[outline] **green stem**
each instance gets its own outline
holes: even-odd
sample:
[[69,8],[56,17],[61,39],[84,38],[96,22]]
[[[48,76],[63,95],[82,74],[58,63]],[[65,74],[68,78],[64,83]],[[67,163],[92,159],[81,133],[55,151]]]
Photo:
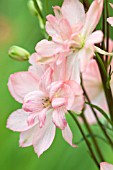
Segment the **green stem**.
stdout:
[[96,54],[96,59],[100,72],[101,77],[104,90],[105,94],[108,107],[112,122],[113,120],[113,98],[111,88],[109,82],[107,85],[108,79],[107,74],[105,73],[103,68],[101,64],[102,62],[103,64],[103,62],[97,52]]
[[83,113],[81,116],[89,133],[90,135],[91,133],[92,140],[96,150],[101,162],[104,162],[105,161],[102,154],[97,142],[91,129]]
[[[106,51],[109,51],[109,33],[110,35],[109,28],[109,24],[110,23],[106,22],[106,29],[107,33],[106,38]],[[109,11],[108,7],[109,3],[108,5],[108,0],[106,0],[106,21],[109,16]],[[106,68],[107,70],[107,66],[108,56],[106,56]]]
[[45,25],[45,20],[39,7],[36,0],[33,0],[35,8],[36,8],[39,15],[42,20],[43,24]]
[[68,111],[73,119],[77,125],[84,139],[89,150],[94,161],[98,168],[100,167],[98,166],[100,166],[96,157],[94,153],[90,143],[85,134],[81,127],[80,123],[78,121],[71,111]]
[[[90,104],[90,107],[95,117],[100,128],[107,139],[110,144],[110,145],[112,148],[113,150],[113,143],[111,139],[104,128],[99,119],[96,112]],[[87,94],[82,82],[82,77],[81,79],[81,83],[84,94],[89,104],[90,103],[91,105],[91,102]]]

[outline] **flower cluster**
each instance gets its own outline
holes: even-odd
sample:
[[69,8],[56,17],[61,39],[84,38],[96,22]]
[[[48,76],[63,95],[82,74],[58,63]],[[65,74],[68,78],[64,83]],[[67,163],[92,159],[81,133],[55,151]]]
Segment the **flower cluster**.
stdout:
[[[112,53],[113,44],[111,40],[108,53],[98,47],[103,40],[103,34],[101,30],[96,30],[96,27],[99,22],[102,13],[104,0],[94,0],[86,13],[82,3],[78,0],[64,0],[62,7],[57,6],[53,7],[55,16],[53,15],[48,15],[46,23],[46,31],[51,39],[50,41],[46,39],[39,41],[35,48],[36,52],[29,57],[29,63],[31,64],[27,71],[19,72],[11,75],[9,79],[8,86],[10,93],[15,99],[17,101],[22,104],[22,108],[13,112],[8,118],[7,127],[14,131],[20,132],[20,146],[25,147],[32,145],[39,157],[44,151],[48,149],[54,140],[56,128],[61,129],[64,140],[72,146],[75,147],[77,146],[72,142],[73,136],[70,128],[66,119],[66,115],[70,109],[71,110],[79,115],[85,109],[85,116],[89,123],[94,123],[95,121],[94,115],[91,112],[89,106],[85,106],[85,100],[84,91],[81,86],[83,86],[92,103],[97,105],[107,111],[108,109],[102,83],[101,76],[95,57],[95,52],[105,55]],[[113,26],[113,19],[108,17],[108,22]],[[110,85],[113,85],[113,78],[111,77]],[[112,61],[110,65],[113,65]]]

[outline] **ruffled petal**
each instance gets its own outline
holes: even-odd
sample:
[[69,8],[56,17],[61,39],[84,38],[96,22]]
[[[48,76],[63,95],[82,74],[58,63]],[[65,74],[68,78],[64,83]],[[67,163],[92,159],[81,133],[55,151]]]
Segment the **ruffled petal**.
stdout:
[[59,97],[57,98],[53,98],[52,102],[52,106],[54,109],[59,107],[64,106],[66,105],[67,101],[65,98],[61,98]]
[[34,91],[30,93],[27,93],[29,94],[25,96],[23,104],[23,109],[28,112],[33,112],[33,113],[41,111],[43,108],[43,103],[42,105],[43,101],[43,100],[46,96],[44,95],[46,94],[41,91]]
[[11,75],[8,82],[8,87],[11,94],[15,99],[16,100],[21,103],[22,103],[24,98],[26,94],[32,91],[38,90],[38,81],[36,77],[30,72],[26,72],[28,71],[24,72],[19,72]]
[[51,84],[50,85],[48,88],[48,91],[50,99],[52,99],[54,95],[56,95],[58,90],[63,86],[63,82],[61,81],[58,81],[54,82]]
[[51,114],[49,114],[46,119],[45,125],[41,128],[39,126],[36,131],[37,131],[37,132],[34,137],[33,142],[34,149],[35,151],[38,155],[39,158],[41,154],[49,148],[53,141],[55,136],[55,131],[56,129],[54,123],[53,124]]

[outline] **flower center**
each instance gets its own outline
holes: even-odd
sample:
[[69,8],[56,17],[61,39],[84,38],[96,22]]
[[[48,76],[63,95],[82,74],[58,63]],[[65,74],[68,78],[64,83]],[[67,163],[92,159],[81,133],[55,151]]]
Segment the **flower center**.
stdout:
[[70,47],[70,48],[72,52],[75,52],[83,48],[85,44],[85,40],[80,34],[75,36],[74,35],[72,43]]
[[49,97],[44,97],[46,98],[42,99],[42,104],[44,108],[46,108],[50,106],[51,105],[51,101],[50,101]]

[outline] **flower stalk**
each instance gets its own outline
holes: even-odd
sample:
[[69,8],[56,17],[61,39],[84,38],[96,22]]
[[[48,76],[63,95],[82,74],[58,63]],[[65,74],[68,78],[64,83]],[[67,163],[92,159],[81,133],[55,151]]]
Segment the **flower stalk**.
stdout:
[[92,158],[93,158],[94,161],[97,166],[98,168],[99,166],[99,164],[97,159],[91,146],[91,145],[84,132],[82,129],[82,128],[79,122],[70,110],[68,111],[75,122],[79,129],[82,135],[89,150]]

